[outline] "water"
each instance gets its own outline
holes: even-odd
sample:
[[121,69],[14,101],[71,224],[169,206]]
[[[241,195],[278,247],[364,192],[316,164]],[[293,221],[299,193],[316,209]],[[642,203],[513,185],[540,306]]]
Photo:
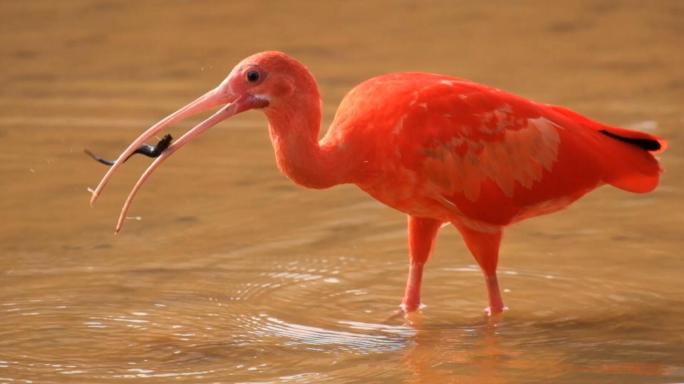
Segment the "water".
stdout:
[[[4,2],[0,4],[0,106],[0,173],[4,181],[0,194],[0,382],[39,383],[145,382],[342,383],[348,382],[467,383],[672,383],[684,381],[684,293],[681,231],[684,165],[681,157],[684,94],[683,7],[680,2],[565,2],[559,9],[532,3],[436,3],[429,5],[375,2],[368,4],[297,3],[153,2]],[[311,192],[294,186],[276,171],[263,117],[254,112],[222,124],[168,161],[143,190],[131,212],[135,217],[118,237],[111,234],[120,203],[148,159],[133,158],[92,210],[86,188],[97,182],[105,169],[81,153],[85,146],[111,158],[148,125],[217,84],[240,58],[263,49],[284,49],[308,64],[321,83],[327,123],[344,92],[368,76],[395,70],[428,70],[459,75],[551,103],[562,104],[611,123],[650,129],[669,139],[671,148],[662,158],[666,170],[660,190],[642,197],[603,187],[562,213],[531,220],[508,229],[502,250],[500,278],[509,312],[499,321],[488,321],[481,312],[486,303],[483,281],[454,229],[443,228],[425,278],[423,313],[405,319],[393,317],[403,291],[406,268],[404,216],[379,205],[351,186]],[[176,138],[191,122],[172,129]]]

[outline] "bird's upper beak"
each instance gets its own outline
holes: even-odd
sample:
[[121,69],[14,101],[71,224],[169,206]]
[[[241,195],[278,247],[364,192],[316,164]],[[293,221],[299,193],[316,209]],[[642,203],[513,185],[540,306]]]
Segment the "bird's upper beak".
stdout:
[[160,156],[155,159],[140,177],[129,194],[122,208],[116,227],[116,233],[121,229],[127,211],[136,193],[146,180],[162,162],[176,151],[218,123],[232,116],[244,111],[255,108],[262,108],[268,106],[268,100],[245,93],[237,95],[232,92],[226,81],[214,89],[208,92],[156,123],[139,136],[120,154],[115,162],[109,169],[92,193],[90,204],[93,205],[102,191],[116,171],[139,146],[161,132],[167,127],[182,120],[221,105],[225,105],[208,118],[192,128],[169,146]]

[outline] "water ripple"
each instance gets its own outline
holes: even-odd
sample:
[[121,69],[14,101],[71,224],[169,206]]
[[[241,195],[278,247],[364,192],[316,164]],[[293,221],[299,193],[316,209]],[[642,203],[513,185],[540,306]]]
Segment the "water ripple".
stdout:
[[[423,372],[423,365],[437,371],[467,372],[470,366],[493,357],[527,367],[526,354],[550,367],[572,360],[578,361],[608,348],[627,362],[647,350],[653,357],[668,360],[672,344],[664,343],[656,315],[673,306],[663,296],[626,281],[593,279],[560,272],[549,273],[524,270],[502,269],[501,278],[509,305],[514,307],[499,323],[491,324],[480,312],[483,305],[481,272],[473,265],[432,269],[426,282],[428,305],[423,314],[409,319],[384,320],[395,310],[403,282],[405,267],[402,262],[375,264],[344,255],[320,259],[295,255],[253,265],[243,254],[225,267],[207,267],[106,271],[79,282],[86,285],[64,285],[59,292],[45,292],[38,288],[0,300],[0,377],[21,378],[31,376],[36,380],[53,381],[59,376],[85,381],[112,382],[123,380],[210,382],[217,381],[251,382],[255,374],[267,381],[288,382],[335,382],[346,375],[365,382],[386,380],[399,363],[410,371]],[[352,362],[366,356],[376,356],[379,362],[359,370]],[[676,371],[677,364],[647,368],[656,372]],[[39,288],[56,276],[42,274],[35,278]],[[558,302],[542,296],[571,291]],[[315,370],[322,365],[331,366],[323,373]],[[625,332],[641,336],[625,339]]]

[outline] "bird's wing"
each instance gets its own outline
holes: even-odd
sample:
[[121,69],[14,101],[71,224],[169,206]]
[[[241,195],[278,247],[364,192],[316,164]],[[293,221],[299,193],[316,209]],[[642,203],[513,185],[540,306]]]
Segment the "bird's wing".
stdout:
[[401,157],[408,167],[420,169],[423,175],[445,195],[463,194],[467,200],[476,201],[479,197],[483,183],[492,182],[507,196],[512,196],[516,185],[529,189],[542,178],[544,171],[550,171],[557,160],[561,127],[544,116],[535,104],[494,89],[445,82],[439,86],[427,87],[421,90],[396,129],[401,131],[402,148],[410,148],[410,155]]
[[650,152],[664,149],[667,143],[654,136],[600,124],[564,108],[536,103],[497,89],[446,76],[420,73],[399,73],[371,79],[351,90],[341,104],[332,127],[324,139],[350,153],[360,176],[356,182],[361,188],[385,203],[410,214],[449,219],[441,209],[445,207],[451,212],[470,219],[500,225],[560,209],[602,183],[609,183],[629,191],[644,192],[653,189],[657,184],[660,167]]

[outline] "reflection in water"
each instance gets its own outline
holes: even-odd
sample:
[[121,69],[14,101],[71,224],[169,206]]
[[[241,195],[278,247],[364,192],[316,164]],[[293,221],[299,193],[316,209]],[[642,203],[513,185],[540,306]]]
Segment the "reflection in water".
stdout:
[[[674,383],[684,381],[684,310],[681,257],[684,189],[681,126],[684,95],[682,2],[663,1],[644,7],[636,3],[567,1],[545,8],[533,3],[404,3],[379,1],[350,4],[279,2],[122,2],[73,0],[68,2],[1,2],[0,140],[0,213],[0,382],[37,383],[185,382],[190,383],[405,383]],[[525,222],[509,231],[501,256],[501,283],[509,310],[497,324],[483,317],[484,294],[480,274],[454,231],[443,229],[425,277],[423,314],[386,321],[397,310],[406,274],[405,219],[347,186],[321,192],[298,189],[281,176],[274,165],[265,122],[255,113],[221,126],[190,147],[149,182],[125,234],[112,236],[112,222],[122,197],[149,159],[136,156],[95,211],[88,208],[86,188],[101,176],[102,166],[82,155],[87,147],[108,158],[146,127],[221,79],[237,60],[264,49],[282,49],[308,64],[323,88],[325,121],[330,121],[338,100],[355,84],[371,76],[395,70],[427,70],[465,77],[545,102],[564,105],[615,125],[635,125],[668,138],[672,149],[664,157],[663,187],[647,197],[600,189],[566,212]]]
[[403,329],[396,327],[382,326],[378,324],[368,324],[357,322],[342,322],[356,329],[361,329],[368,332],[361,333],[341,331],[290,323],[264,315],[266,323],[260,329],[256,336],[277,336],[282,338],[285,345],[301,344],[316,350],[316,346],[334,347],[340,351],[367,354],[385,352],[391,352],[403,349],[406,339],[401,333]]
[[411,323],[416,329],[415,344],[406,353],[405,364],[412,374],[412,383],[502,383],[519,382],[521,377],[527,380],[551,380],[555,382],[572,379],[572,375],[588,373],[611,381],[620,377],[635,377],[639,380],[671,375],[676,368],[665,364],[636,361],[628,362],[593,361],[589,356],[577,362],[574,357],[565,354],[553,345],[558,343],[581,344],[580,340],[551,339],[541,342],[532,342],[534,348],[530,348],[530,340],[517,338],[514,342],[509,336],[520,336],[530,330],[543,326],[532,322],[517,324],[506,319],[492,320],[485,319],[479,324],[457,328],[426,327],[414,318]]

